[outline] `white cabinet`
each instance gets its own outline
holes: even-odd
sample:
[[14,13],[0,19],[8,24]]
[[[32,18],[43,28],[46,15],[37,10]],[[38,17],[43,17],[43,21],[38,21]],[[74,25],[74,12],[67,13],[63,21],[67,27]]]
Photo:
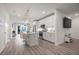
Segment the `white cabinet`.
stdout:
[[49,42],[54,42],[55,40],[55,33],[51,32],[44,32],[43,34],[43,38],[46,40],[51,41]]

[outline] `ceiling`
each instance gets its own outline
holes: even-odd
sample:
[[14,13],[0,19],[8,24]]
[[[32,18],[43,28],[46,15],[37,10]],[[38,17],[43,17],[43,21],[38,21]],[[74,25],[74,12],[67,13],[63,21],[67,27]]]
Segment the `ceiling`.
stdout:
[[29,10],[28,16],[29,15],[31,19],[36,20],[34,19],[38,19],[53,12],[55,9],[59,9],[60,10],[67,15],[71,17],[74,17],[74,13],[79,13],[79,4],[77,3],[8,3],[10,4],[7,3],[5,4],[0,4],[2,7],[2,5],[5,6],[6,9],[9,14],[13,16],[22,17],[24,16],[27,10]]

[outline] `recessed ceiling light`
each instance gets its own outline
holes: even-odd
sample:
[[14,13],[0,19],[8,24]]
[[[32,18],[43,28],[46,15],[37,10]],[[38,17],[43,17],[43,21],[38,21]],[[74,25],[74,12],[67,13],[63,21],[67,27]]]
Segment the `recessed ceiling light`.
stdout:
[[70,16],[66,16],[70,19],[72,18]]
[[8,27],[9,26],[8,23],[5,23],[5,26]]
[[21,14],[16,15],[19,17],[21,17]]
[[75,16],[78,16],[79,14],[77,13],[75,13]]
[[47,12],[43,11],[42,14],[45,14]]

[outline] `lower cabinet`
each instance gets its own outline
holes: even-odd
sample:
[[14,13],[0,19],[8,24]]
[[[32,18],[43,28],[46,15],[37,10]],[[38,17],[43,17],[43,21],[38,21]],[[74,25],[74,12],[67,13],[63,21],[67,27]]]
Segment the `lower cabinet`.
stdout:
[[55,33],[51,33],[53,32],[49,33],[51,32],[45,32],[43,33],[43,37],[46,41],[47,40],[51,42],[54,42],[55,40]]

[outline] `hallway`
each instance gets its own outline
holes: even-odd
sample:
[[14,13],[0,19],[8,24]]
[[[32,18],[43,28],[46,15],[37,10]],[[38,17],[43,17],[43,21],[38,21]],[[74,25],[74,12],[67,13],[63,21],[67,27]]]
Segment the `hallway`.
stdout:
[[6,46],[6,47],[1,54],[2,55],[64,55],[62,54],[66,55],[70,55],[79,54],[79,40],[76,39],[72,42],[74,43],[65,43],[59,46],[54,46],[54,44],[44,40],[39,40],[39,46],[28,47],[27,45],[22,44],[21,39],[19,40],[21,41],[17,41],[20,39],[15,39],[15,38],[11,40]]

